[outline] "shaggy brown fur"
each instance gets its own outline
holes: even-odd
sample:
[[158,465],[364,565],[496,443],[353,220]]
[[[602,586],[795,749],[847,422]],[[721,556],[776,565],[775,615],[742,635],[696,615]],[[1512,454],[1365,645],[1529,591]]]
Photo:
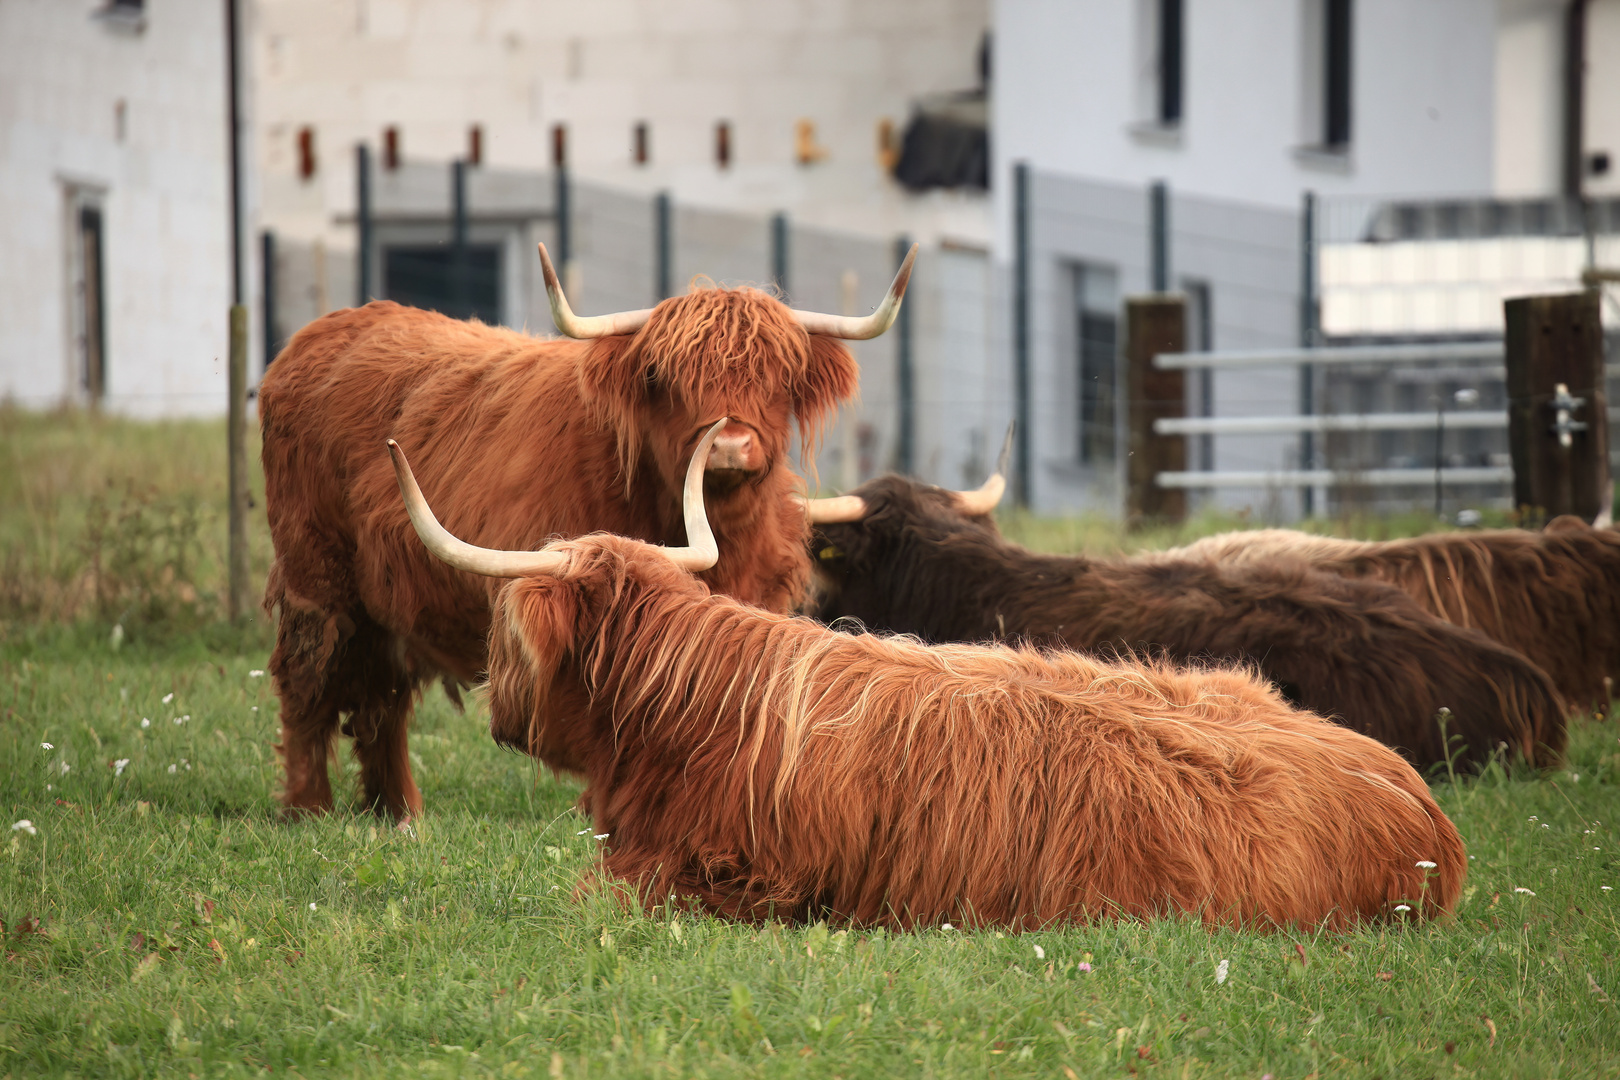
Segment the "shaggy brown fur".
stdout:
[[1565,516],[1550,522],[1545,531],[1503,530],[1443,533],[1379,542],[1352,541],[1284,530],[1223,533],[1178,550],[1178,554],[1233,565],[1271,564],[1281,559],[1299,559],[1318,569],[1349,577],[1382,580],[1399,586],[1430,612],[1460,626],[1475,628],[1528,657],[1548,673],[1569,703],[1604,713],[1609,709],[1614,678],[1620,677],[1620,531],[1594,528],[1577,517]]
[[675,893],[727,917],[837,918],[900,928],[939,921],[1024,927],[1102,917],[1192,913],[1211,925],[1345,927],[1364,919],[1389,919],[1403,902],[1420,918],[1450,911],[1467,872],[1463,843],[1416,773],[1393,752],[1356,733],[1295,710],[1245,671],[1177,670],[1158,663],[1115,663],[1024,648],[921,645],[910,639],[847,635],[718,597],[651,547],[616,537],[594,536],[550,545],[569,559],[559,576],[516,580],[498,594],[490,655],[491,731],[496,740],[587,778],[596,831],[609,834],[606,870],[634,884],[649,905]]
[[703,430],[720,415],[752,438],[760,468],[708,473],[710,514],[723,556],[703,578],[717,590],[781,611],[798,601],[809,577],[805,521],[788,461],[792,419],[809,440],[838,402],[855,392],[858,371],[841,341],[806,334],[783,304],[755,290],[708,288],[663,302],[640,332],[588,341],[548,340],[383,302],[329,314],[299,331],[267,373],[259,391],[268,513],[276,554],[264,602],[281,610],[277,644],[270,665],[280,695],[287,808],[322,812],[333,804],[327,762],[342,713],[359,759],[365,800],[375,808],[404,816],[422,809],[407,757],[406,731],[415,692],[430,678],[470,684],[484,669],[490,602],[489,582],[449,569],[426,556],[406,518],[383,443],[391,437],[425,466],[420,480],[451,528],[483,546],[532,550],[548,539],[604,529],[664,544],[683,537],[680,492],[686,461]]
[[[1392,746],[1422,768],[1446,761],[1448,749],[1468,765],[1480,763],[1501,744],[1542,766],[1557,761],[1565,744],[1564,707],[1548,677],[1520,655],[1475,632],[1435,619],[1394,586],[1315,572],[1297,563],[1225,567],[1206,559],[1155,556],[1113,561],[1033,553],[1003,539],[988,516],[966,516],[950,492],[898,477],[884,477],[857,489],[869,512],[857,523],[821,526],[814,542],[823,581],[816,615],[827,622],[848,616],[876,629],[917,634],[929,641],[979,641],[1010,638],[1081,649],[1163,654],[1174,660],[1215,659],[1250,663],[1300,705]],[[1448,734],[1461,739],[1448,747],[1435,717],[1442,707],[1449,708]]]

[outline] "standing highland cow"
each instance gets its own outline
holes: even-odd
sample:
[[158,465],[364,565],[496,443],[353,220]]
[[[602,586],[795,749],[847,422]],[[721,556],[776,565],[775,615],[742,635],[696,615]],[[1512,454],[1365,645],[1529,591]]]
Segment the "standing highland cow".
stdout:
[[1113,916],[1195,915],[1211,925],[1345,928],[1362,920],[1431,917],[1451,910],[1467,871],[1463,843],[1416,773],[1393,752],[1358,734],[1293,709],[1261,682],[1239,670],[1178,671],[1153,663],[1106,663],[1071,653],[1043,654],[1027,648],[922,645],[910,640],[847,635],[715,595],[694,575],[719,555],[702,513],[701,442],[686,486],[690,548],[672,551],[605,534],[552,543],[540,552],[498,552],[464,545],[438,525],[397,450],[394,462],[412,520],[428,549],[464,571],[521,578],[497,593],[489,664],[493,737],[587,780],[596,831],[608,834],[605,867],[654,904],[675,892],[727,917],[835,918],[900,928],[937,922],[1028,927]]
[[487,583],[429,559],[412,537],[380,445],[392,437],[430,463],[424,479],[456,528],[486,544],[532,549],[552,538],[604,529],[661,543],[680,534],[680,470],[705,427],[721,414],[734,418],[707,458],[705,480],[727,555],[704,574],[713,589],[781,611],[798,600],[809,576],[805,520],[788,460],[792,424],[809,441],[831,411],[856,390],[857,368],[841,338],[872,338],[892,322],[910,275],[909,257],[876,313],[854,319],[795,311],[756,289],[700,288],[648,310],[591,318],[572,315],[542,246],[541,256],[555,321],[573,340],[548,340],[383,302],[329,314],[299,331],[269,370],[259,390],[268,514],[276,551],[265,603],[280,610],[277,644],[270,663],[280,697],[288,811],[325,811],[333,805],[327,761],[339,723],[354,740],[366,803],[401,818],[420,811],[422,800],[410,773],[406,733],[416,691],[429,679],[468,684],[483,672],[491,603]]
[[[915,634],[932,643],[1009,639],[1095,651],[1160,654],[1177,661],[1212,659],[1253,665],[1297,703],[1397,749],[1422,768],[1446,761],[1449,754],[1475,765],[1502,745],[1543,767],[1557,761],[1565,745],[1564,708],[1548,676],[1520,655],[1480,634],[1432,617],[1398,589],[1378,582],[1349,580],[1290,563],[1225,567],[1205,559],[1154,555],[1111,560],[1034,553],[1002,538],[989,514],[1005,489],[999,472],[978,492],[952,492],[893,475],[871,481],[843,500],[841,514],[821,513],[814,546],[821,577],[816,612],[824,622],[847,617],[881,631]],[[1445,736],[1436,718],[1442,707],[1450,711]]]
[[1437,533],[1411,538],[1374,542],[1347,540],[1282,529],[1232,532],[1207,538],[1172,553],[1231,566],[1270,565],[1294,559],[1319,570],[1351,578],[1385,581],[1401,588],[1428,611],[1459,626],[1472,627],[1526,656],[1545,670],[1570,704],[1606,713],[1610,705],[1614,680],[1620,677],[1620,530],[1592,527],[1576,516],[1561,516],[1539,532],[1513,529]]

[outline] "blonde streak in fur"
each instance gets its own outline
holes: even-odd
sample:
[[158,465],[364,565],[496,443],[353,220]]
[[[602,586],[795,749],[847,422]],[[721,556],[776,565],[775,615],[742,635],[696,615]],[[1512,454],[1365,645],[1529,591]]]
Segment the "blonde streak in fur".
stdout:
[[[826,657],[836,645],[830,638],[816,638],[793,659],[775,711],[782,730],[781,745],[772,792],[772,808],[779,814],[785,794],[797,772],[814,725],[811,719],[819,703],[810,701],[810,688]],[[750,764],[751,770],[757,767],[758,747]],[[826,689],[819,697],[825,699]]]
[[1464,581],[1450,547],[1442,547],[1442,555],[1451,586],[1451,590],[1455,598],[1462,627],[1471,628],[1471,621]]

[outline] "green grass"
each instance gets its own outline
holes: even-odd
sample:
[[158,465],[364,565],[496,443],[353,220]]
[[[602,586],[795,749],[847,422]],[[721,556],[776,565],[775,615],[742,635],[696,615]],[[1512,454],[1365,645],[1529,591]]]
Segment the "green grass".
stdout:
[[[263,623],[234,630],[182,600],[174,622],[135,620],[115,650],[109,629],[121,610],[0,606],[0,1076],[698,1076],[1186,1076],[1579,1077],[1620,1075],[1620,920],[1620,798],[1620,730],[1613,723],[1577,723],[1567,769],[1544,779],[1489,770],[1481,780],[1436,779],[1436,793],[1470,845],[1472,875],[1456,918],[1443,924],[1365,930],[1345,935],[1212,933],[1182,920],[1059,928],[1016,936],[933,928],[901,935],[833,927],[741,926],[685,914],[628,912],[589,877],[600,843],[571,808],[578,789],[493,746],[478,698],[462,716],[434,689],[420,709],[411,747],[429,812],[409,836],[345,805],[329,818],[289,826],[275,816],[275,710]],[[43,479],[0,474],[0,558],[37,597],[48,517],[62,569],[81,556],[91,496],[115,473],[146,479],[146,504],[173,506],[192,493],[211,515],[197,542],[216,553],[223,493],[209,478],[224,458],[217,425],[153,427],[78,417],[10,417],[0,416],[10,458],[33,469],[53,447],[57,508],[40,507]],[[1104,551],[1186,539],[1221,522],[1143,536],[1094,523],[1009,520],[1008,531],[1041,545]],[[187,571],[199,597],[217,596],[218,561],[208,555]],[[136,565],[128,572],[161,594],[162,573]],[[352,766],[340,790],[352,800]]]

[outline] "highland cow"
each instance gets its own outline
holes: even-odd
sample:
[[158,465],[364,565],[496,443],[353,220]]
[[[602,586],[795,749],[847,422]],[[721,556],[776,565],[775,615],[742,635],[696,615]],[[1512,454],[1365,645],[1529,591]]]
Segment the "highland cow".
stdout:
[[426,547],[465,571],[520,577],[496,594],[489,665],[494,739],[586,779],[596,832],[607,834],[604,866],[651,906],[674,894],[729,918],[837,919],[900,928],[939,922],[1024,928],[1114,916],[1193,915],[1209,925],[1345,928],[1363,920],[1430,917],[1451,911],[1467,870],[1463,842],[1414,770],[1390,749],[1289,706],[1267,686],[1240,669],[1187,670],[1009,647],[925,646],[910,639],[847,635],[715,594],[693,574],[718,555],[703,516],[696,464],[687,485],[691,547],[673,552],[605,534],[552,543],[540,552],[487,551],[462,544],[438,525],[397,450],[399,484]]
[[1590,526],[1578,517],[1561,516],[1539,532],[1512,529],[1438,533],[1411,538],[1372,542],[1337,539],[1288,530],[1261,530],[1220,534],[1180,549],[1175,554],[1214,561],[1226,566],[1272,565],[1284,560],[1298,560],[1316,569],[1350,578],[1387,582],[1402,589],[1429,612],[1456,625],[1472,628],[1526,656],[1546,671],[1569,704],[1602,713],[1609,711],[1614,680],[1620,676],[1620,531]]
[[1034,553],[1002,538],[989,514],[1004,487],[999,473],[979,492],[953,492],[894,476],[873,480],[848,497],[846,522],[820,524],[813,545],[820,572],[816,616],[937,642],[1023,641],[1104,653],[1160,655],[1175,661],[1214,660],[1251,665],[1301,707],[1334,719],[1401,752],[1422,769],[1454,759],[1475,767],[1502,745],[1542,767],[1557,762],[1565,744],[1564,707],[1547,675],[1523,657],[1483,635],[1432,617],[1398,589],[1378,582],[1350,580],[1290,563],[1225,567],[1206,559],[1153,556],[1108,560]]
[[857,384],[857,367],[841,339],[874,337],[892,322],[910,275],[909,257],[878,311],[862,319],[798,312],[756,289],[699,288],[647,310],[585,319],[571,313],[542,246],[540,253],[557,326],[576,340],[549,340],[383,302],[325,315],[298,332],[268,371],[259,391],[268,516],[276,553],[264,601],[281,614],[271,666],[280,700],[288,812],[329,810],[333,802],[327,763],[338,725],[353,738],[365,800],[371,807],[403,818],[422,809],[408,759],[407,728],[416,692],[429,680],[441,678],[452,695],[483,672],[490,613],[488,583],[429,559],[412,537],[379,446],[392,437],[429,462],[424,480],[455,528],[485,544],[534,549],[550,538],[603,530],[663,543],[679,535],[681,469],[703,430],[720,414],[735,418],[707,458],[706,485],[727,554],[703,576],[715,590],[779,611],[796,604],[809,578],[806,520],[788,458],[793,421],[805,441]]

